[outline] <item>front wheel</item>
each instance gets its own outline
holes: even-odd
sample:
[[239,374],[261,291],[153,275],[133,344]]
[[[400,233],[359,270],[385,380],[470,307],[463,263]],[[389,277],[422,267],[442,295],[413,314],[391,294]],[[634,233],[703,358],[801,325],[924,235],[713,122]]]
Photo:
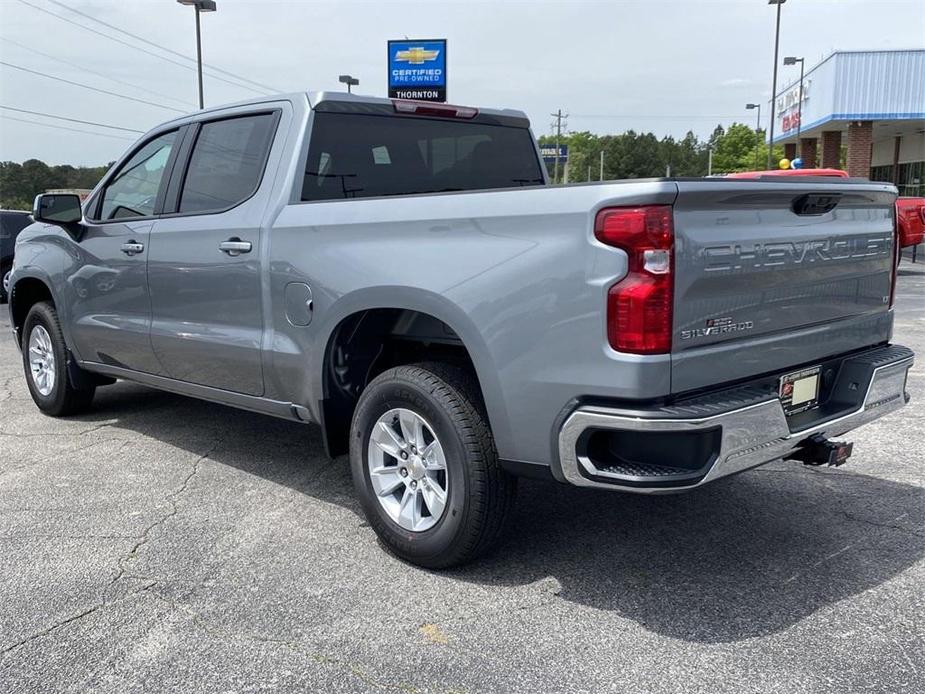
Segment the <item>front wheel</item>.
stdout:
[[94,387],[78,389],[71,384],[67,369],[67,350],[57,314],[53,305],[47,302],[39,302],[31,308],[24,323],[22,349],[25,376],[30,393],[36,405],[45,413],[52,416],[62,416],[76,414],[87,409],[91,403],[95,391]]
[[2,283],[0,283],[0,304],[5,303],[8,301],[12,268],[7,266],[2,266],[0,269],[0,276],[2,276]]
[[391,368],[374,379],[361,394],[351,425],[350,458],[354,484],[369,524],[391,552],[408,561],[427,568],[444,568],[465,563],[486,552],[496,542],[513,501],[516,480],[501,469],[478,389],[472,377],[465,370],[441,364],[429,363]]

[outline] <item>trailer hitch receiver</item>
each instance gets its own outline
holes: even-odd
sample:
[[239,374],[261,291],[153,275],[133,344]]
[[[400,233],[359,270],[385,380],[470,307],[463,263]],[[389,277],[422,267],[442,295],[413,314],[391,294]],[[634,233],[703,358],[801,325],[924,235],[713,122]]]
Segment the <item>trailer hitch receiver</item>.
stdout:
[[845,463],[852,453],[854,443],[830,441],[821,434],[815,434],[800,442],[797,447],[784,459],[800,461],[806,465],[815,466],[827,465],[832,466],[839,466]]

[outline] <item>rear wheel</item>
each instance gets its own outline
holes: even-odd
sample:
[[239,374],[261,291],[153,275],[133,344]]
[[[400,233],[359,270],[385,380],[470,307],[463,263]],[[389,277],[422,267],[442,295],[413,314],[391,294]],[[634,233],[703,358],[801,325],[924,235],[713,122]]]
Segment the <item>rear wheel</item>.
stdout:
[[350,457],[354,484],[368,521],[383,543],[397,556],[426,568],[444,568],[468,562],[487,551],[497,540],[513,500],[515,480],[501,469],[479,393],[472,377],[463,369],[432,363],[395,367],[376,377],[361,394],[351,426]]
[[92,401],[95,390],[93,386],[80,389],[73,387],[68,376],[66,346],[54,306],[47,302],[39,302],[31,308],[24,323],[22,349],[24,367],[28,388],[35,403],[43,412],[52,416],[62,416],[76,414],[87,409]]

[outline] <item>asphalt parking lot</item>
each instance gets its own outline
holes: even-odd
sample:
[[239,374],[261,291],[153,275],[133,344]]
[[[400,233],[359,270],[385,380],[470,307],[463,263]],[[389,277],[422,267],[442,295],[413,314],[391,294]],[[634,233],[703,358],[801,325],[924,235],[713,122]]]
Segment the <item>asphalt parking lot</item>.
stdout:
[[908,380],[913,402],[902,413],[857,431],[853,459],[842,469],[810,470],[793,463],[775,463],[687,495],[647,498],[524,481],[504,545],[486,560],[458,571],[431,574],[386,555],[358,511],[344,459],[327,461],[316,429],[121,383],[99,390],[92,414],[58,421],[41,415],[29,399],[4,306],[0,317],[0,691],[136,692],[376,691],[491,692],[925,692],[925,263],[900,265],[895,339],[921,355]]

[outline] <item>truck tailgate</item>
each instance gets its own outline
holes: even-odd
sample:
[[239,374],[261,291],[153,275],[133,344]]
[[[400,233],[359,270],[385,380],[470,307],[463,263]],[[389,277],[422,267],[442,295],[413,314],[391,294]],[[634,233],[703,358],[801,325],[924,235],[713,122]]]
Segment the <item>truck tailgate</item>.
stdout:
[[678,181],[679,194],[674,207],[675,243],[675,281],[672,365],[672,392],[681,392],[813,362],[821,358],[884,342],[890,337],[893,316],[889,307],[894,257],[894,217],[895,187],[880,183],[812,180],[750,181],[708,180]]

